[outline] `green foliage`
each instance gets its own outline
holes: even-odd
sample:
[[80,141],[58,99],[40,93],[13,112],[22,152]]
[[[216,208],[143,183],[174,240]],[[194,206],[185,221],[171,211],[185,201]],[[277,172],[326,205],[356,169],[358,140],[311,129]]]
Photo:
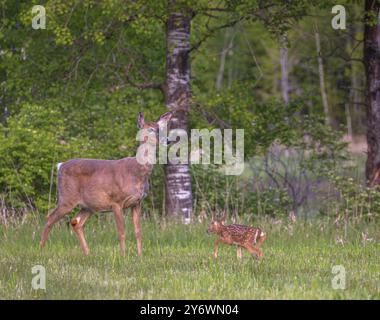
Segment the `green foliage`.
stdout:
[[208,113],[217,119],[226,119],[222,121],[215,121],[213,126],[237,129],[244,129],[245,157],[248,158],[254,155],[264,153],[271,144],[275,141],[288,145],[296,136],[298,128],[295,124],[301,122],[297,112],[299,108],[298,104],[293,104],[286,107],[278,101],[273,101],[263,104],[254,103],[251,95],[246,91],[247,83],[243,83],[222,93],[213,91],[208,93],[206,97],[200,94],[194,96],[195,104],[200,105],[200,109]]
[[9,205],[17,207],[21,206],[25,203],[34,206],[46,207],[51,179],[51,172],[54,170],[58,160],[70,157],[74,154],[79,154],[81,149],[84,154],[86,149],[86,144],[83,139],[79,144],[77,139],[71,139],[67,141],[63,140],[64,132],[64,123],[61,115],[56,111],[36,105],[31,105],[27,104],[22,106],[22,111],[16,116],[8,119],[7,126],[0,126],[0,189]]
[[243,215],[251,219],[258,216],[284,216],[290,206],[290,200],[286,189],[268,188],[264,190],[256,190],[254,183],[255,181],[234,176],[228,176],[224,175],[220,168],[210,165],[206,167],[202,165],[192,165],[191,170],[193,182],[193,191],[196,207],[193,209],[201,216],[210,215],[216,212],[222,214],[222,211],[226,211],[230,216],[239,216]]
[[329,179],[335,188],[339,193],[341,202],[336,202],[336,208],[335,210],[337,219],[346,218],[350,217],[356,219],[364,220],[362,218],[370,220],[380,216],[380,191],[376,188],[369,188],[357,182],[353,177],[349,177],[342,175],[338,175],[334,172],[329,172]]
[[[201,168],[192,168],[196,187],[194,191],[198,213],[206,209],[210,211],[223,208],[234,214],[273,215],[284,215],[291,211],[302,211],[307,215],[307,206],[314,194],[313,188],[319,188],[322,183],[329,184],[327,173],[332,172],[338,172],[340,167],[348,158],[347,145],[342,139],[342,132],[333,129],[325,124],[323,117],[316,115],[299,115],[303,105],[303,100],[296,101],[286,106],[276,101],[265,104],[254,104],[243,86],[220,92],[209,92],[207,98],[201,96],[194,96],[195,106],[200,112],[193,116],[191,120],[197,123],[200,114],[204,114],[213,119],[218,119],[209,127],[222,126],[235,129],[244,127],[245,133],[244,141],[245,145],[246,174],[241,177],[227,177],[213,167]],[[333,196],[326,204],[338,200]],[[246,173],[252,168],[253,174]],[[219,119],[228,119],[227,123]],[[290,155],[284,155],[286,149]],[[257,180],[261,182],[260,186],[257,185]],[[317,195],[322,199],[323,195]]]
[[303,120],[299,124],[299,139],[292,140],[289,145],[299,150],[302,150],[307,153],[307,161],[300,165],[300,169],[306,168],[313,171],[316,176],[322,176],[332,170],[336,170],[348,156],[347,151],[347,143],[342,140],[342,132],[332,129],[331,127],[324,124],[322,117],[313,117],[303,117]]

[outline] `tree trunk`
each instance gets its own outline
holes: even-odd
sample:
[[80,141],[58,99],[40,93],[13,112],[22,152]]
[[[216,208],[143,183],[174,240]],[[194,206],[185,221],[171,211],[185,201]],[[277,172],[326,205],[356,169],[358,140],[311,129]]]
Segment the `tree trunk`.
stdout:
[[359,90],[361,87],[360,74],[359,74],[357,66],[355,66],[355,61],[351,62],[351,86],[349,95],[350,99],[351,109],[353,111],[353,115],[356,121],[356,127],[360,129],[360,125],[363,125],[363,121],[362,102],[363,104],[362,94]]
[[319,31],[317,26],[315,23],[315,36],[316,46],[318,58],[318,67],[320,84],[320,88],[322,100],[323,108],[325,116],[325,123],[327,124],[331,124],[330,118],[329,115],[329,108],[326,90],[325,84],[324,73],[323,58],[322,60],[321,48]]
[[[220,55],[220,63],[215,85],[217,91],[220,91],[222,88],[224,78],[225,70],[226,57],[230,52],[233,46],[234,36],[235,38],[235,32],[230,30],[228,27],[225,32],[223,49]],[[228,81],[228,87],[232,86],[231,85],[231,74],[230,74],[232,70],[233,69],[229,68]]]
[[[188,116],[190,92],[190,61],[189,57],[190,45],[190,36],[191,12],[181,9],[175,8],[175,1],[169,2],[169,15],[167,23],[166,38],[166,72],[165,95],[166,104],[169,109],[174,112],[169,129],[182,129],[188,132]],[[185,223],[190,222],[192,213],[192,199],[191,176],[188,164],[174,164],[169,161],[165,168],[165,206],[167,215],[181,217]]]
[[[359,127],[358,119],[360,115],[356,112],[358,99],[357,96],[359,84],[358,85],[357,69],[355,65],[355,61],[351,61],[350,65],[351,79],[351,86],[349,92],[349,102],[350,102],[348,106],[346,106],[347,110],[348,110],[350,119],[356,119],[356,127]],[[355,39],[356,32],[355,25],[350,26],[347,48],[348,54],[349,52],[350,56],[353,49],[354,44],[353,39]],[[353,136],[353,128],[351,122],[351,133]],[[351,111],[353,116],[351,118]],[[349,124],[347,120],[347,127]],[[349,127],[348,129],[348,135],[349,133]]]
[[347,125],[347,135],[349,140],[351,141],[353,138],[352,120],[350,109],[350,107],[349,103],[346,103],[345,106],[346,123]]
[[[371,23],[366,23],[364,31],[364,57],[366,77],[366,96],[367,118],[367,134],[368,154],[366,166],[366,176],[368,185],[371,186],[378,185],[380,181],[380,20],[379,14],[380,12],[380,3],[376,0],[365,0],[365,13],[367,17],[370,17]],[[375,18],[378,23],[373,23]]]
[[[236,77],[236,70],[235,59],[232,57],[230,57],[230,60],[228,68],[228,75],[227,88],[229,89],[231,88]],[[233,43],[234,39],[232,37],[231,41],[231,45],[230,48],[233,48]],[[230,51],[230,54],[234,52],[232,51]]]
[[[0,122],[4,125],[6,125],[9,114],[9,112],[7,106],[4,106],[3,110],[3,114],[0,118]],[[1,103],[1,99],[0,101]]]
[[288,65],[288,53],[287,40],[287,36],[283,35],[281,39],[280,55],[281,75],[281,86],[282,96],[283,100],[286,105],[289,104],[289,79],[288,72],[289,74]]
[[225,67],[225,63],[227,54],[229,50],[229,29],[226,29],[224,37],[224,42],[223,49],[220,55],[220,63],[218,72],[216,80],[216,90],[219,91],[221,90],[223,82]]

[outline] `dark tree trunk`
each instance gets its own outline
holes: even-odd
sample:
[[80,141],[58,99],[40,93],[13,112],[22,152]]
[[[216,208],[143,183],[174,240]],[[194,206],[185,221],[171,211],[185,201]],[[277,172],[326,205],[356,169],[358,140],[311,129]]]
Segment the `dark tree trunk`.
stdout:
[[[191,11],[175,7],[175,1],[171,1],[169,5],[169,15],[167,23],[167,32],[166,37],[167,41],[166,58],[166,72],[165,95],[166,104],[169,110],[174,111],[174,115],[170,123],[170,129],[182,129],[188,131],[188,118],[190,91],[190,61],[189,57],[190,49],[190,37]],[[167,215],[182,217],[183,221],[189,222],[192,214],[192,199],[191,176],[188,164],[172,164],[169,162],[165,167],[165,206]]]
[[[366,77],[366,95],[367,117],[367,133],[368,155],[366,166],[366,176],[368,185],[372,186],[380,184],[380,28],[379,17],[380,3],[376,0],[365,0],[365,13],[371,23],[365,23],[364,38],[364,57]],[[376,19],[376,23],[374,23],[374,19]]]
[[[360,114],[356,112],[357,108],[356,104],[358,101],[358,88],[359,86],[358,81],[358,77],[357,68],[355,64],[355,61],[351,61],[350,65],[351,81],[351,85],[349,93],[349,103],[345,105],[346,110],[347,126],[347,132],[349,136],[353,137],[354,133],[354,124],[359,128],[359,120]],[[353,49],[354,45],[354,41],[356,34],[356,30],[355,25],[351,25],[349,30],[349,34],[347,46],[347,52],[351,53]],[[356,120],[356,123],[353,123],[352,119]]]

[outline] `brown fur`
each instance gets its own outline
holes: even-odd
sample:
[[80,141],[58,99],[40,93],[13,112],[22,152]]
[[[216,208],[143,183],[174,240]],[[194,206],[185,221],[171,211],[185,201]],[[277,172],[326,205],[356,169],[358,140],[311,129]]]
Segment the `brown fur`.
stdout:
[[[89,249],[84,237],[83,226],[86,220],[95,212],[113,211],[119,236],[121,254],[124,255],[125,249],[125,235],[123,215],[123,210],[131,207],[137,245],[137,251],[140,256],[142,250],[140,220],[141,202],[148,192],[148,179],[153,168],[152,164],[141,165],[134,156],[117,160],[73,159],[62,164],[58,173],[58,205],[48,217],[42,236],[40,244],[44,246],[53,225],[77,206],[81,208],[78,215],[70,222],[78,238],[82,249],[85,254],[89,254]],[[143,142],[158,143],[158,137],[159,123],[167,123],[171,117],[172,113],[165,113],[157,122],[145,123],[143,115],[139,114],[138,123],[138,128],[150,130],[152,134]]]
[[215,233],[220,237],[215,241],[213,256],[217,259],[218,251],[218,247],[220,243],[223,243],[231,245],[237,245],[237,257],[241,259],[242,255],[241,248],[245,248],[247,250],[258,259],[262,259],[263,255],[260,247],[266,239],[266,235],[260,228],[256,228],[237,224],[225,225],[226,215],[221,219],[215,219],[213,218],[207,230],[209,234]]

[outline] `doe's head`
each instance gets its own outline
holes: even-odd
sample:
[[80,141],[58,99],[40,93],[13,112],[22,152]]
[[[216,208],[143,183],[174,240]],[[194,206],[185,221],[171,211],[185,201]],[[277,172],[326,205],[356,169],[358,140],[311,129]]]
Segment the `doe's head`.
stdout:
[[226,212],[223,217],[218,219],[219,218],[215,218],[213,214],[212,219],[212,220],[208,227],[207,232],[209,234],[215,233],[217,234],[222,230],[225,223],[227,217]]
[[160,132],[166,129],[169,122],[173,115],[173,112],[167,112],[159,117],[158,121],[152,122],[145,122],[144,116],[143,112],[139,112],[137,124],[138,128],[142,130],[143,138],[144,138],[142,142],[146,143],[155,144],[161,143],[162,144],[167,144],[167,139],[166,134],[161,134],[160,136]]

